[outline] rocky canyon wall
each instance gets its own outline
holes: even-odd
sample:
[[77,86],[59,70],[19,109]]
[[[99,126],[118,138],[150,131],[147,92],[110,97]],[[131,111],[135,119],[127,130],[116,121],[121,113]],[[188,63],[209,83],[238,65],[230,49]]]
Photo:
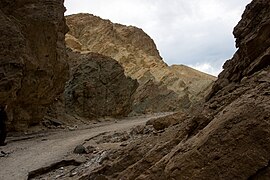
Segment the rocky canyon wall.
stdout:
[[44,113],[45,107],[52,103],[55,98],[64,90],[65,83],[68,78],[68,66],[66,60],[65,33],[69,30],[65,22],[63,0],[49,0],[45,1],[39,0],[0,0],[0,78],[0,105],[8,105],[7,111],[9,116],[8,127],[11,130],[22,130],[27,128],[31,125],[38,124],[42,118]]

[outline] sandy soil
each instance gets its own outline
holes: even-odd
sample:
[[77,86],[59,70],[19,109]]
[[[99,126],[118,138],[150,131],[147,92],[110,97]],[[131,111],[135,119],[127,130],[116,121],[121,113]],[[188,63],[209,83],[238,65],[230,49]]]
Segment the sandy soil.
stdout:
[[[90,127],[86,129],[72,131],[64,130],[60,130],[56,132],[52,133],[42,134],[37,134],[33,137],[29,139],[14,141],[14,139],[7,139],[8,145],[4,147],[0,147],[0,150],[9,154],[4,157],[0,157],[0,179],[7,180],[23,179],[27,179],[29,172],[40,168],[48,166],[53,163],[57,162],[63,159],[75,149],[73,148],[80,144],[85,140],[98,135],[105,132],[120,131],[132,128],[138,125],[145,124],[145,122],[151,119],[167,115],[169,114],[157,114],[146,116],[136,117],[110,122],[102,123],[95,127]],[[21,139],[25,138],[20,137]]]

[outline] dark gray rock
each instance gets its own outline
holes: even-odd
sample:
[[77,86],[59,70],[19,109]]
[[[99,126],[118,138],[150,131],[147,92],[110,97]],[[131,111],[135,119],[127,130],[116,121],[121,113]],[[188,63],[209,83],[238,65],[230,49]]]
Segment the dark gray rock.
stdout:
[[69,57],[72,69],[71,78],[67,84],[65,92],[65,102],[67,111],[74,113],[82,117],[90,118],[105,117],[109,116],[116,117],[127,116],[131,111],[133,99],[133,95],[138,86],[137,81],[125,76],[123,68],[119,63],[111,58],[95,53],[83,54],[73,52],[69,52]]
[[80,145],[76,146],[76,147],[73,152],[73,153],[80,154],[86,154],[87,153],[86,149],[83,145]]

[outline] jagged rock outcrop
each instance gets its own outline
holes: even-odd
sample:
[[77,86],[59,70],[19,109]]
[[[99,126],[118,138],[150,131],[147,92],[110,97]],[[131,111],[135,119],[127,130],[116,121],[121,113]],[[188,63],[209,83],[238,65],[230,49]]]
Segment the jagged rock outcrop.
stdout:
[[268,179],[270,172],[269,162],[270,160],[270,125],[270,58],[270,1],[266,0],[253,0],[246,8],[241,20],[235,28],[234,33],[238,49],[231,60],[227,61],[224,65],[224,70],[219,76],[207,98],[205,103],[195,107],[186,113],[184,112],[169,116],[165,123],[162,123],[157,120],[149,123],[156,125],[158,129],[168,128],[162,134],[149,136],[150,137],[138,140],[122,149],[118,151],[100,167],[80,179],[93,179],[97,177],[105,179],[189,179]]
[[46,127],[53,128],[55,127],[55,122],[60,122],[62,125],[70,127],[80,125],[90,124],[94,122],[99,121],[104,118],[121,117],[127,116],[132,110],[132,104],[134,100],[134,94],[138,86],[138,82],[129,77],[124,74],[124,70],[120,64],[115,60],[109,57],[95,53],[87,53],[83,54],[69,49],[67,51],[68,57],[68,61],[70,68],[70,78],[66,84],[64,93],[55,100],[53,105],[48,108],[46,116],[44,119],[43,123]]
[[112,117],[121,117],[126,116],[130,113],[132,109],[133,95],[138,86],[137,81],[125,76],[123,67],[115,60],[109,57],[94,53],[81,54],[69,51],[68,56],[69,54],[69,61],[72,67],[71,78],[67,83],[65,90],[65,107],[67,112],[90,119],[109,116]]
[[140,85],[137,92],[136,92],[133,110],[134,113],[146,113],[166,111],[173,111],[188,107],[195,102],[201,100],[210,89],[213,82],[216,78],[183,65],[168,66],[161,58],[154,42],[143,30],[132,26],[126,26],[112,23],[108,20],[104,20],[91,14],[79,14],[75,15],[67,16],[67,23],[70,29],[69,33],[66,37],[67,46],[76,51],[83,52],[96,52],[116,59],[125,69],[125,74],[135,79],[137,79]]
[[65,22],[63,0],[46,0],[48,1],[36,0],[31,1],[23,0],[19,1],[15,0],[1,0],[0,3],[0,77],[0,104],[8,104],[8,114],[9,118],[8,127],[11,130],[24,130],[30,125],[38,124],[42,118],[46,106],[52,103],[56,96],[61,93],[64,89],[65,82],[68,78],[68,66],[66,62],[65,34],[68,30]]

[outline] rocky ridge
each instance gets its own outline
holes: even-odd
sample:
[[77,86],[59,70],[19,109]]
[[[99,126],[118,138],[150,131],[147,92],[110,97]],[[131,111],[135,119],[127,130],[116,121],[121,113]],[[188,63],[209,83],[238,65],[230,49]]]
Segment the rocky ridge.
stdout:
[[241,20],[235,28],[234,33],[236,40],[236,44],[239,48],[231,60],[227,61],[224,66],[224,70],[219,76],[207,98],[206,102],[193,108],[188,112],[182,112],[159,119],[153,120],[146,124],[154,126],[159,133],[153,133],[148,136],[129,143],[126,147],[118,149],[117,151],[108,155],[106,160],[93,170],[86,172],[79,179],[197,179],[268,179],[270,173],[269,162],[270,158],[269,154],[270,146],[269,138],[270,132],[269,124],[270,118],[270,58],[270,33],[270,2],[267,0],[253,0],[246,8]]
[[65,82],[68,78],[68,65],[66,60],[65,34],[68,30],[65,21],[64,14],[65,10],[62,0],[49,0],[45,1],[37,0],[30,1],[24,0],[20,1],[12,0],[0,0],[0,20],[1,24],[0,29],[0,105],[8,105],[7,111],[9,118],[7,124],[9,130],[26,130],[29,126],[34,125],[39,123],[43,117],[47,106],[51,104],[54,100],[64,89]]
[[[126,26],[112,23],[108,20],[104,20],[91,14],[77,14],[65,17],[70,30],[66,37],[67,46],[76,51],[83,52],[93,52],[105,55],[111,57],[119,62],[124,67],[126,75],[138,80],[140,85],[135,95],[135,100],[133,108],[135,113],[142,113],[166,111],[174,111],[178,109],[186,108],[195,102],[201,100],[210,89],[213,82],[216,78],[212,76],[205,74],[183,65],[177,66],[179,65],[168,66],[161,58],[154,42],[143,30],[132,26]],[[152,94],[155,90],[156,94]]]

